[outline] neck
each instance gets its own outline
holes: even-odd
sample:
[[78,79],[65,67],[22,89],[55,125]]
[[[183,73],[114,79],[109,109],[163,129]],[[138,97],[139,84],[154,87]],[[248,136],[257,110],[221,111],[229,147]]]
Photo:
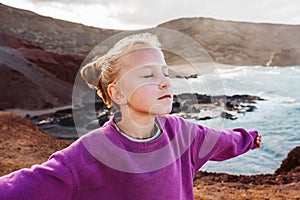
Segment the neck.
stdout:
[[121,121],[117,122],[117,125],[122,132],[131,137],[137,139],[146,139],[151,137],[155,134],[154,133],[155,116],[151,116],[150,114],[141,113],[137,113],[131,114],[128,111],[124,110],[126,111],[121,111],[122,115],[122,117]]

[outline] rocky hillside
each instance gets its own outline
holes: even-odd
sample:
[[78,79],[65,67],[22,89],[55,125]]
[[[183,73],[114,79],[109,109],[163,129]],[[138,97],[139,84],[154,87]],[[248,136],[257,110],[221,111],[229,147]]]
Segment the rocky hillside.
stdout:
[[3,33],[0,33],[0,88],[1,92],[0,99],[0,110],[8,108],[39,109],[49,108],[66,105],[71,103],[72,86],[78,70],[84,58],[82,55],[66,54],[59,54],[46,51],[41,47],[39,45],[27,40]]
[[199,42],[208,52],[214,61],[220,63],[234,65],[278,65],[282,66],[295,65],[300,65],[300,25],[290,25],[270,24],[262,23],[253,23],[237,22],[217,20],[208,18],[183,18],[161,24],[159,27],[168,28],[182,32]]
[[85,26],[81,24],[73,23],[48,17],[44,17],[29,11],[14,8],[1,4],[0,5],[0,22],[1,24],[0,31],[9,34],[35,42],[45,50],[58,53],[67,53],[86,54],[95,46],[105,39],[120,31],[103,29]]
[[0,176],[2,176],[13,171],[26,167],[30,167],[34,164],[40,164],[46,161],[51,154],[63,148],[67,147],[71,143],[56,139],[50,136],[46,133],[42,131],[36,126],[29,121],[22,117],[8,112],[4,112],[0,111],[0,152],[1,156],[0,165]]
[[[206,18],[184,18],[167,22],[160,25],[158,27],[168,28],[182,32],[199,42],[209,54],[215,62],[233,65],[278,65],[283,66],[296,65],[300,65],[300,25],[294,25],[266,24],[225,21]],[[51,18],[38,15],[32,12],[13,8],[0,4],[0,22],[1,24],[0,31],[9,34],[35,42],[48,51],[59,53],[67,53],[86,54],[94,48],[98,44],[105,39],[121,31],[90,27],[79,24]]]

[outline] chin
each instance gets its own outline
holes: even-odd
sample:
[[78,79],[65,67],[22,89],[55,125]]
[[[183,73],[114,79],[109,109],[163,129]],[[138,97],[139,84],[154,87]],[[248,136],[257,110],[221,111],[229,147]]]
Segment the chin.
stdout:
[[160,106],[156,106],[148,112],[151,114],[156,115],[163,115],[170,114],[172,110],[172,107],[164,107]]

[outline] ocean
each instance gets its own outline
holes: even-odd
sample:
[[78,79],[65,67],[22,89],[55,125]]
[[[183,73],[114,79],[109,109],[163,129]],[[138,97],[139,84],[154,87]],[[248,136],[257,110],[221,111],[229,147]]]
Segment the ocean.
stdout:
[[[263,137],[262,148],[250,151],[243,155],[226,161],[218,162],[214,162],[210,161],[203,166],[201,170],[212,172],[221,172],[233,174],[242,174],[247,175],[273,173],[280,165],[290,151],[295,147],[300,145],[300,91],[298,88],[300,85],[300,66],[288,67],[281,67],[243,66],[241,67],[216,69],[212,75],[205,75],[190,79],[176,78],[172,80],[172,86],[174,94],[187,93],[195,93],[213,95],[226,95],[230,96],[240,94],[244,94],[258,96],[266,100],[263,101],[256,101],[256,109],[252,112],[247,112],[244,114],[239,114],[237,120],[224,119],[220,117],[202,121],[198,121],[194,119],[186,119],[195,123],[214,128],[224,128],[243,127],[251,130],[256,129]],[[66,138],[72,136],[77,135],[75,129],[61,126],[55,125],[51,124],[44,127],[48,133],[56,137]],[[92,124],[98,127],[98,121],[94,120]],[[39,111],[31,113],[31,115],[38,114]],[[18,110],[14,112],[21,113]]]
[[[203,121],[195,121],[193,122],[208,126],[224,128],[237,127],[244,127],[248,129],[256,129],[263,137],[262,148],[250,151],[243,155],[226,161],[218,162],[210,161],[201,169],[212,172],[224,172],[232,174],[247,174],[245,175],[272,173],[277,169],[290,151],[295,147],[300,145],[300,92],[299,88],[300,84],[300,66],[286,67],[267,67],[259,66],[253,67],[243,66],[229,69],[218,69],[218,73],[223,86],[224,95],[246,94],[259,96],[266,101],[257,101],[255,105],[258,108],[253,112],[248,112],[244,115],[239,116],[237,120],[222,120],[222,122],[216,122],[218,119]],[[187,80],[192,88],[199,86],[198,88],[207,88],[207,82],[201,78]],[[180,88],[175,92],[186,92],[188,88],[180,87],[181,83],[176,85]]]

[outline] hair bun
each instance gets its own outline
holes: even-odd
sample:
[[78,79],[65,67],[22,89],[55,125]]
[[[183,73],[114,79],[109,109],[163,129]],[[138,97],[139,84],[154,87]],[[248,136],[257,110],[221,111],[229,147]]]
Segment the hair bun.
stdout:
[[89,86],[90,87],[94,89],[97,89],[97,85],[101,75],[101,71],[102,72],[99,60],[97,59],[98,60],[89,63],[84,66],[80,71],[80,73],[82,77],[86,82]]

